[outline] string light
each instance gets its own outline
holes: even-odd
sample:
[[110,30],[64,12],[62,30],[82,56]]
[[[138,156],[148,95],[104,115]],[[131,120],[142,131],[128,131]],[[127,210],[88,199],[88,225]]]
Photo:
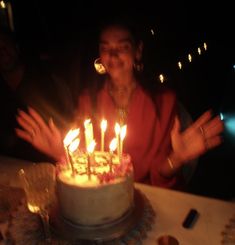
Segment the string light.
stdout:
[[182,64],[179,60],[178,65],[179,69],[182,69]]
[[188,54],[188,58],[189,62],[192,62],[192,58],[191,54]]
[[6,5],[4,1],[2,1],[4,0],[0,1],[0,8],[5,9],[6,7]]
[[[166,79],[165,78],[163,74],[160,74],[159,77],[159,79],[161,83],[165,82]],[[182,63],[183,62],[179,61],[177,63],[178,68],[181,70],[183,67]],[[192,61],[192,55],[190,52],[187,57],[189,62],[191,63]],[[199,46],[197,49],[197,53],[200,55],[202,54],[202,50]],[[206,52],[207,49],[207,43],[205,42],[203,42],[203,47]],[[152,35],[154,33],[152,29],[151,30]],[[235,64],[233,67],[234,71],[235,69]]]
[[201,48],[199,46],[197,50],[199,55],[201,55]]
[[163,74],[160,74],[159,77],[160,82],[163,83],[165,79]]
[[203,44],[204,49],[207,50],[207,45],[205,41]]

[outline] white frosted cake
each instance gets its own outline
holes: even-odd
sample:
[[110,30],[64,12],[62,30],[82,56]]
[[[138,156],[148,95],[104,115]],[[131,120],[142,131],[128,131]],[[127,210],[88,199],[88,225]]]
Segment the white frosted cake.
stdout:
[[61,168],[57,176],[57,193],[59,208],[62,215],[65,219],[75,224],[88,226],[101,225],[112,223],[118,220],[131,210],[133,206],[133,194],[134,190],[133,179],[133,169],[130,156],[128,155],[123,155],[120,162],[117,155],[101,152],[94,152],[92,159],[90,159],[90,163],[89,174],[87,169],[88,159],[87,154],[79,154],[74,157],[73,171],[72,173],[72,168]]

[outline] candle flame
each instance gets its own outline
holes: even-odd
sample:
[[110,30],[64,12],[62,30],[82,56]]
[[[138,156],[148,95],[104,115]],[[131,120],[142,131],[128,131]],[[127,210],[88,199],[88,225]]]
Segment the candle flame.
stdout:
[[69,150],[70,152],[74,152],[78,147],[80,142],[80,139],[78,138],[74,140],[69,146]]
[[65,136],[63,143],[64,141],[64,144],[66,147],[71,144],[72,141],[79,135],[80,129],[78,128],[76,129],[72,129],[67,133],[66,138]]
[[107,120],[102,120],[101,124],[101,128],[103,132],[105,132],[107,127]]
[[111,152],[115,151],[117,147],[117,139],[116,138],[112,139],[112,141],[110,143],[109,148]]
[[122,141],[125,137],[126,133],[127,125],[125,125],[121,127],[120,138]]
[[116,135],[120,134],[120,126],[117,122],[115,125],[115,131]]
[[95,140],[92,140],[88,146],[87,149],[88,153],[93,153],[96,143]]
[[93,136],[93,126],[91,122],[91,119],[88,119],[84,121],[85,132],[85,136],[86,148],[88,148],[89,144],[90,144],[94,137]]
[[86,119],[84,122],[84,127],[87,128],[87,126],[91,123],[91,119]]

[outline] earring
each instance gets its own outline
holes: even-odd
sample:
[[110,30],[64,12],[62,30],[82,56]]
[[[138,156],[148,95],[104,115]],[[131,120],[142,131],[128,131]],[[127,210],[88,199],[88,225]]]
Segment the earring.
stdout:
[[136,71],[138,72],[142,72],[144,68],[144,66],[142,62],[137,60],[136,60],[133,66]]
[[106,73],[106,69],[105,68],[101,62],[101,60],[102,59],[99,58],[95,59],[94,64],[95,69],[97,72],[97,73],[101,74],[105,74]]

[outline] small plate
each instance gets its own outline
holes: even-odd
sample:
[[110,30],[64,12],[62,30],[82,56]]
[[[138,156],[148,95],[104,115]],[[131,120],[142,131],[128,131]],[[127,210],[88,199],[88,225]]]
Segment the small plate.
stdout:
[[134,205],[133,209],[120,219],[115,222],[115,223],[98,226],[86,226],[76,225],[66,220],[61,216],[56,208],[50,213],[50,224],[52,232],[56,235],[69,241],[108,241],[119,238],[123,236],[129,232],[140,222],[143,217],[146,204],[146,200],[139,190],[135,189],[134,194]]

